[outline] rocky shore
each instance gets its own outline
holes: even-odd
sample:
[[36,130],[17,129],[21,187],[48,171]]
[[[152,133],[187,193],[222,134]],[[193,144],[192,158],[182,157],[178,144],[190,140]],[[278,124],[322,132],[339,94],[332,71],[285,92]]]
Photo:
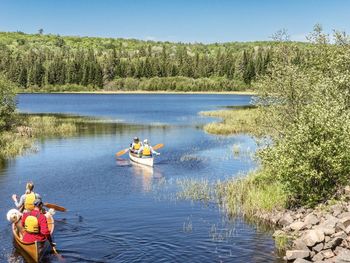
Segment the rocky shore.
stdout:
[[325,204],[320,205],[313,209],[300,208],[295,210],[287,210],[274,213],[257,215],[260,218],[271,223],[279,228],[274,234],[274,238],[286,238],[290,240],[284,259],[288,262],[300,263],[315,262],[343,263],[350,262],[350,187],[348,187],[344,196],[343,201],[331,201]]

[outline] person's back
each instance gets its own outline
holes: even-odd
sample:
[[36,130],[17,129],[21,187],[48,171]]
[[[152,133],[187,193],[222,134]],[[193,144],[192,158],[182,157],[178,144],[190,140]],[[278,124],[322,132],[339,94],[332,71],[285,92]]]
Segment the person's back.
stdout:
[[28,212],[33,210],[34,208],[34,201],[37,199],[41,199],[41,196],[33,191],[34,187],[34,186],[33,182],[28,182],[26,185],[26,192],[20,198],[19,203],[17,200],[17,196],[14,194],[12,197],[13,201],[15,202],[15,206],[19,209],[24,212]]
[[50,232],[48,226],[47,220],[45,216],[41,211],[42,207],[42,203],[41,200],[36,199],[34,203],[35,207],[34,210],[31,211],[23,214],[22,219],[21,221],[25,231],[23,237],[23,241],[29,243],[31,243],[37,241],[44,241],[47,239],[51,240],[50,236]]
[[144,157],[152,157],[153,154],[158,155],[159,155],[159,153],[153,150],[153,149],[150,145],[147,139],[145,139],[142,146],[138,152],[140,156],[141,154]]

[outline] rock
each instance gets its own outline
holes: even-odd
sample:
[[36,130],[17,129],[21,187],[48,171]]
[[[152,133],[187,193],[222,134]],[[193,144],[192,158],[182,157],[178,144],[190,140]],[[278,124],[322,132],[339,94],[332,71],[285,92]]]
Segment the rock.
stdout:
[[320,225],[315,228],[316,229],[324,233],[324,235],[329,236],[335,233],[335,228],[333,227],[326,226]]
[[289,225],[289,228],[294,231],[298,231],[302,230],[306,228],[306,224],[305,223],[300,221],[297,221]]
[[308,248],[304,241],[300,238],[295,240],[294,240],[293,244],[293,248],[297,250],[308,250]]
[[338,222],[336,225],[335,230],[335,232],[345,231],[346,229],[343,223],[342,222]]
[[287,250],[286,252],[286,256],[287,260],[294,260],[298,258],[308,258],[310,255],[310,251],[308,250]]
[[349,263],[350,261],[350,250],[346,249],[342,249],[338,254],[335,260],[336,263]]
[[338,210],[334,210],[333,215],[333,216],[337,217],[344,211],[341,209],[336,209]]
[[335,228],[333,227],[335,227],[337,222],[339,222],[339,219],[333,216],[329,215],[328,216],[327,214],[326,219],[321,225],[325,227]]
[[342,253],[343,250],[348,250],[346,249],[341,247],[337,247],[334,249],[334,253],[337,255],[340,255],[338,254]]
[[332,235],[332,237],[339,237],[343,239],[346,239],[347,237],[346,233],[343,231],[339,231],[341,232],[338,232]]
[[329,236],[325,236],[325,242],[329,242],[331,239],[331,237]]
[[319,223],[320,221],[315,215],[311,213],[312,214],[308,214],[305,218],[304,221],[306,225],[315,225]]
[[331,249],[327,249],[329,250],[325,250],[321,252],[323,254],[324,258],[326,258],[327,259],[335,256]]
[[344,191],[345,196],[346,195],[350,195],[350,186],[345,186]]
[[317,252],[317,253],[321,251],[324,247],[324,244],[322,243],[320,243],[318,244],[312,248],[312,250]]
[[339,214],[340,214],[343,209],[342,205],[338,203],[339,204],[332,205],[330,208],[330,209],[333,213],[336,212],[340,211]]
[[348,217],[345,217],[341,219],[340,218],[340,223],[341,221],[344,225],[346,229],[350,224],[350,216],[346,216]]
[[348,234],[350,233],[350,226],[349,226],[345,229],[345,233]]
[[291,215],[289,214],[291,213],[285,213],[280,219],[278,222],[278,224],[284,227],[285,227],[291,224],[292,222],[293,224],[293,219]]
[[350,217],[350,212],[344,212],[338,216],[338,218],[343,219],[341,218]]
[[324,256],[322,252],[321,252],[317,254],[313,257],[312,256],[312,261],[316,262],[317,261],[322,261],[324,258]]
[[321,231],[317,229],[313,230],[308,230],[306,234],[303,236],[303,240],[308,247],[313,247],[314,245],[324,241],[325,237],[324,232]]
[[339,245],[345,248],[348,248],[349,246],[348,242],[346,240],[342,240],[342,243]]
[[335,237],[324,245],[324,249],[333,249],[341,244],[344,239],[341,237]]
[[310,263],[312,262],[304,259],[298,258],[293,262],[296,263]]

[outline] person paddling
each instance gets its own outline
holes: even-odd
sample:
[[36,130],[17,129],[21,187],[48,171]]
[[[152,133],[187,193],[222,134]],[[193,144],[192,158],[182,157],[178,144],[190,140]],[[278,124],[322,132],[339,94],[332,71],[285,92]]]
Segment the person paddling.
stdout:
[[150,146],[148,141],[146,138],[143,142],[143,144],[141,148],[139,149],[138,154],[145,157],[152,157],[153,153],[155,155],[160,155],[160,153],[159,153],[154,150],[153,150],[152,146]]
[[138,137],[134,137],[133,142],[130,146],[130,151],[133,153],[137,153],[140,149],[142,147],[142,143],[140,141]]
[[27,181],[25,194],[23,194],[20,198],[19,202],[18,203],[17,196],[18,195],[14,194],[13,193],[12,198],[15,203],[15,206],[22,212],[28,212],[33,210],[34,208],[34,202],[36,199],[40,199],[41,201],[41,197],[38,193],[34,193],[33,191],[34,187],[34,183],[32,182],[28,182]]
[[43,241],[47,240],[54,246],[51,235],[49,229],[46,216],[41,212],[43,209],[43,204],[40,198],[34,201],[34,208],[32,211],[24,213],[22,217],[21,222],[23,226],[25,231],[23,237],[23,242],[27,242],[29,243],[37,241]]

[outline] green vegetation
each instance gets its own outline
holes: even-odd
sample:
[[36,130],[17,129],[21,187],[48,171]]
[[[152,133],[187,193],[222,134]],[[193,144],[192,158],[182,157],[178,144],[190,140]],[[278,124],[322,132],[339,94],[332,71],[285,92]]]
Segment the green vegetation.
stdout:
[[[217,124],[210,124],[204,128],[209,132],[220,134],[230,134],[242,130],[258,132],[260,145],[257,155],[260,165],[259,170],[246,177],[224,183],[223,195],[229,213],[242,213],[246,215],[260,215],[282,209],[301,206],[314,207],[329,200],[340,199],[343,188],[349,184],[350,166],[350,82],[349,66],[350,56],[350,42],[345,33],[334,32],[334,40],[329,41],[329,36],[324,34],[320,26],[316,25],[314,32],[308,37],[313,44],[308,47],[307,56],[300,56],[300,47],[294,44],[281,41],[279,45],[274,47],[274,54],[265,75],[261,76],[254,85],[258,93],[257,108],[253,118],[248,114],[246,128],[240,127],[240,119],[233,120],[229,125],[229,119],[236,115],[234,110],[205,113],[206,116],[221,117],[224,122]],[[244,116],[243,111],[240,115]]]
[[36,139],[51,137],[64,137],[74,135],[77,131],[76,122],[77,120],[73,118],[61,118],[54,116],[46,116],[24,115],[17,115],[15,116],[17,124],[15,124],[11,130],[0,132],[0,143],[1,147],[0,152],[0,159],[7,158],[12,158],[23,154],[27,151],[36,150],[33,147]]
[[0,75],[0,159],[11,158],[22,154],[28,150],[32,149],[33,144],[36,138],[51,136],[65,136],[73,134],[76,132],[75,119],[61,119],[57,117],[43,116],[19,115],[16,111],[15,92],[16,86],[11,82],[7,80],[4,76]]
[[[38,34],[32,35],[19,32],[13,33],[0,32],[0,73],[5,74],[7,78],[18,85],[20,91],[85,91],[105,89],[110,90],[133,90],[137,89],[148,90],[203,91],[230,91],[250,88],[251,84],[257,77],[266,73],[269,64],[274,53],[274,49],[277,44],[275,41],[263,42],[208,44],[191,44],[120,39],[84,37],[63,37],[56,35],[48,35]],[[297,46],[306,47],[304,43],[298,43]]]
[[349,41],[345,34],[335,32],[334,38],[335,44],[330,44],[329,37],[322,33],[320,26],[316,26],[314,31],[309,38],[314,43],[314,47],[310,49],[308,58],[301,63],[297,58],[298,54],[296,47],[282,43],[273,60],[268,74],[260,80],[257,85],[260,92],[260,99],[258,103],[261,107],[262,116],[260,120],[265,132],[272,140],[273,144],[268,144],[259,153],[262,169],[267,176],[267,184],[271,181],[278,182],[288,197],[288,206],[312,206],[337,196],[342,188],[348,183],[350,171],[350,80],[349,68],[350,50]]
[[241,133],[248,133],[253,134],[257,133],[257,118],[258,110],[254,108],[249,108],[245,109],[236,109],[222,110],[206,112],[199,113],[204,116],[210,117],[214,117],[224,119],[218,123],[209,123],[204,126],[204,130],[209,133],[221,135],[225,135]]

